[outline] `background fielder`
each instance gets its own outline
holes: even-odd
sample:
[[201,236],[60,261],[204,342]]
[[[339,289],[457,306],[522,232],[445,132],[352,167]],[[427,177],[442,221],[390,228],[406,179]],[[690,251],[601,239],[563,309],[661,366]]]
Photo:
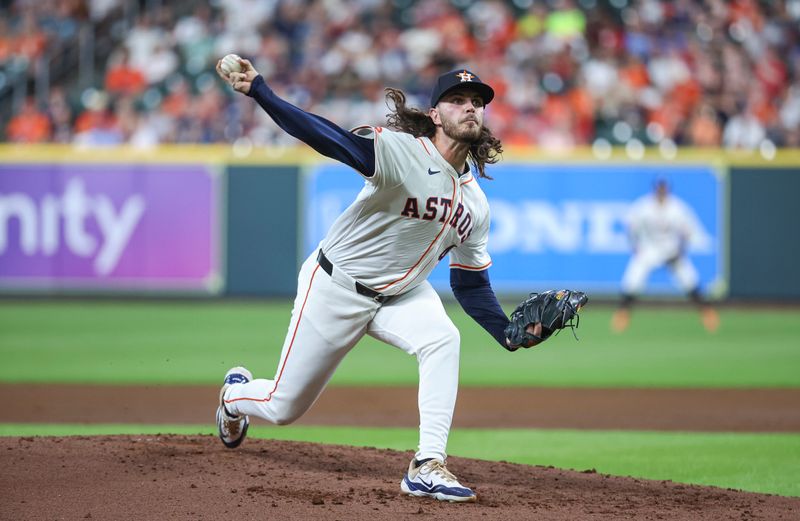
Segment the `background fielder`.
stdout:
[[631,307],[636,297],[641,294],[651,273],[658,268],[667,267],[678,284],[699,307],[703,324],[708,331],[716,331],[719,325],[718,314],[702,298],[698,274],[687,254],[688,245],[696,229],[694,212],[684,201],[670,192],[669,185],[665,179],[658,179],[654,184],[653,192],[641,197],[634,202],[627,217],[628,234],[632,249],[632,255],[623,274],[621,285],[622,295],[620,306],[613,316],[611,326],[615,332],[622,332],[629,326]]
[[447,442],[457,393],[460,339],[439,298],[426,279],[439,260],[450,254],[452,290],[464,309],[505,348],[531,347],[541,341],[542,324],[518,324],[517,331],[528,329],[531,336],[517,335],[521,343],[511,346],[504,329],[510,325],[490,285],[487,269],[492,263],[487,251],[490,208],[475,176],[485,176],[485,165],[496,161],[502,145],[483,124],[483,108],[495,96],[492,88],[466,69],[441,75],[433,90],[428,113],[406,107],[404,93],[388,88],[387,99],[395,105],[388,122],[400,132],[378,127],[361,127],[349,132],[320,117],[305,112],[274,95],[249,61],[238,58],[239,68],[225,58],[217,64],[217,72],[238,91],[253,97],[281,128],[323,154],[351,166],[364,177],[365,185],[355,200],[334,223],[317,250],[301,266],[292,317],[274,378],[255,380],[246,368],[232,368],[225,377],[216,418],[221,438],[228,447],[239,446],[245,435],[251,414],[278,424],[290,423],[302,415],[317,399],[345,355],[366,333],[417,357],[419,368],[419,393],[420,437],[418,449],[400,486],[404,493],[452,501],[475,501],[476,493],[460,484],[445,466]]

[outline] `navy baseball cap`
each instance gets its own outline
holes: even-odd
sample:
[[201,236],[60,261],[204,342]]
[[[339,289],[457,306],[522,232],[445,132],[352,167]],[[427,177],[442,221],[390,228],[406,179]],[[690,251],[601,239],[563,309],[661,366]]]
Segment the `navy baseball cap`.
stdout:
[[473,89],[482,97],[485,106],[494,98],[494,90],[487,84],[482,82],[478,76],[472,72],[466,69],[459,69],[440,75],[431,94],[431,107],[435,107],[442,97],[450,91],[460,87],[468,87]]

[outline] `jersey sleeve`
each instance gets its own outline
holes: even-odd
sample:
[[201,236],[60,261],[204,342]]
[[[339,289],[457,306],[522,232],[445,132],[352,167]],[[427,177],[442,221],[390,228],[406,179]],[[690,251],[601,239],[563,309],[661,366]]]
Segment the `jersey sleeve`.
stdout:
[[489,215],[488,202],[484,206],[484,212],[485,218],[476,224],[466,241],[465,241],[450,251],[450,269],[455,268],[470,271],[480,271],[485,270],[491,266],[492,261],[487,249],[488,243],[490,219]]
[[457,300],[465,311],[471,317],[496,339],[499,344],[509,351],[514,350],[507,345],[504,331],[510,321],[505,315],[490,284],[488,270],[478,271],[469,271],[456,268],[451,268],[450,273],[450,280],[453,293]]
[[347,131],[326,119],[314,114],[306,112],[277,96],[266,84],[263,77],[259,75],[253,80],[249,94],[262,108],[284,131],[307,144],[320,153],[350,166],[367,178],[374,173],[375,158],[372,141]]
[[353,129],[351,132],[358,137],[372,139],[374,143],[375,166],[373,176],[365,176],[368,181],[381,188],[391,188],[401,185],[408,174],[408,156],[416,152],[410,148],[414,138],[407,134],[392,131],[382,127],[362,126]]

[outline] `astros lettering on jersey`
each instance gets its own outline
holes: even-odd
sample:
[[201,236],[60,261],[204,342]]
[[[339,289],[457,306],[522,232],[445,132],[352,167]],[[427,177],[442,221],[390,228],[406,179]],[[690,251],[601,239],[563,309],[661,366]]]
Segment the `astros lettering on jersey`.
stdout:
[[356,134],[375,139],[376,171],[374,176],[366,178],[365,185],[354,202],[338,218],[321,244],[322,249],[335,265],[364,284],[386,295],[395,295],[409,290],[425,280],[440,260],[449,252],[452,266],[470,270],[484,270],[492,264],[487,249],[490,216],[487,198],[471,173],[460,176],[426,137],[415,138],[409,134],[396,132],[380,127],[360,127],[353,130]]

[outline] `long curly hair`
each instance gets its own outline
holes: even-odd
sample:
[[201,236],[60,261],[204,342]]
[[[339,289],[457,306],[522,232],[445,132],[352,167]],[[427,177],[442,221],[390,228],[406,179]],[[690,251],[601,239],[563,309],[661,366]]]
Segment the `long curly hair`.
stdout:
[[[387,126],[412,135],[416,137],[426,137],[431,138],[435,135],[436,127],[432,119],[425,113],[418,109],[406,106],[406,96],[400,89],[386,88],[386,100],[390,109],[394,108],[387,116]],[[493,179],[485,173],[485,165],[497,163],[503,151],[501,141],[494,136],[489,128],[482,126],[480,137],[470,145],[468,156],[477,168],[479,178]]]

